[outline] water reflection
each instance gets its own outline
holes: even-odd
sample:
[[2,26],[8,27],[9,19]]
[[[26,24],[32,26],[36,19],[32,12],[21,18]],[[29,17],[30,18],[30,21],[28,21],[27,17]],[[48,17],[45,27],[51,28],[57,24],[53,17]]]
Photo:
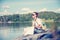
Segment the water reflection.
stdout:
[[[32,24],[30,23],[0,23],[0,40],[12,40],[18,37],[19,36],[21,36],[23,32],[23,29],[26,27],[31,27]],[[46,22],[47,29],[48,28],[49,28],[54,24],[51,22]]]
[[0,31],[0,38],[3,38],[5,40],[6,39],[7,40],[11,40],[15,38],[16,37],[21,36],[23,31],[23,27],[19,28],[11,28],[5,27],[7,28],[1,28]]
[[[22,35],[23,31],[23,29],[29,25],[29,23],[27,26],[27,23],[23,24],[23,25],[19,23],[0,23],[0,40],[12,40],[17,37]],[[31,25],[31,24],[30,23],[30,25]]]
[[15,27],[13,28],[17,27],[16,28],[20,27],[24,26],[22,27],[27,26],[31,26],[32,25],[31,22],[29,23],[0,23],[0,27]]

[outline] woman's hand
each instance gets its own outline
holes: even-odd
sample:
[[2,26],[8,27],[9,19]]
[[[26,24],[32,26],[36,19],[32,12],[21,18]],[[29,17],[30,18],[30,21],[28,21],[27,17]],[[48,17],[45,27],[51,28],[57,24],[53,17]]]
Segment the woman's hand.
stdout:
[[39,23],[37,27],[39,28],[43,28],[42,27]]

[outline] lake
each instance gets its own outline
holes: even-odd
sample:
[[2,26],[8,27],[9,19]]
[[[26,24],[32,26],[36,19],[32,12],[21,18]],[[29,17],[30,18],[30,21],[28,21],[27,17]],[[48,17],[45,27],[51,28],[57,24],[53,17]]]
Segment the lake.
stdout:
[[29,27],[30,25],[29,24],[27,25],[26,23],[22,25],[21,23],[0,23],[0,40],[12,40],[18,37],[19,35],[20,37],[23,33],[23,31],[25,27]]
[[[31,27],[33,25],[30,23],[0,23],[0,40],[12,40],[18,37],[18,36],[22,36],[23,35],[23,31],[25,27]],[[51,22],[47,22],[46,24],[47,28],[49,28],[54,24]]]

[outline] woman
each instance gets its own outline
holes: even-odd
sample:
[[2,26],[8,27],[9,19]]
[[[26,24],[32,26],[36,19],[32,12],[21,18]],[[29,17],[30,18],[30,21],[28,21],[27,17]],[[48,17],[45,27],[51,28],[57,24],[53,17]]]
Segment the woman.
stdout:
[[34,34],[36,34],[41,33],[46,31],[43,29],[43,27],[42,20],[38,18],[38,13],[37,12],[33,12],[32,17],[33,18],[32,25],[34,28]]

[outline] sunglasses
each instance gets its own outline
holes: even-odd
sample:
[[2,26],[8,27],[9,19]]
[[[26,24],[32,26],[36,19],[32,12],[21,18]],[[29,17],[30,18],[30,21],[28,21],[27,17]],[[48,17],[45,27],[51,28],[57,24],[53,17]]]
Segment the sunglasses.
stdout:
[[34,16],[34,14],[31,15]]

